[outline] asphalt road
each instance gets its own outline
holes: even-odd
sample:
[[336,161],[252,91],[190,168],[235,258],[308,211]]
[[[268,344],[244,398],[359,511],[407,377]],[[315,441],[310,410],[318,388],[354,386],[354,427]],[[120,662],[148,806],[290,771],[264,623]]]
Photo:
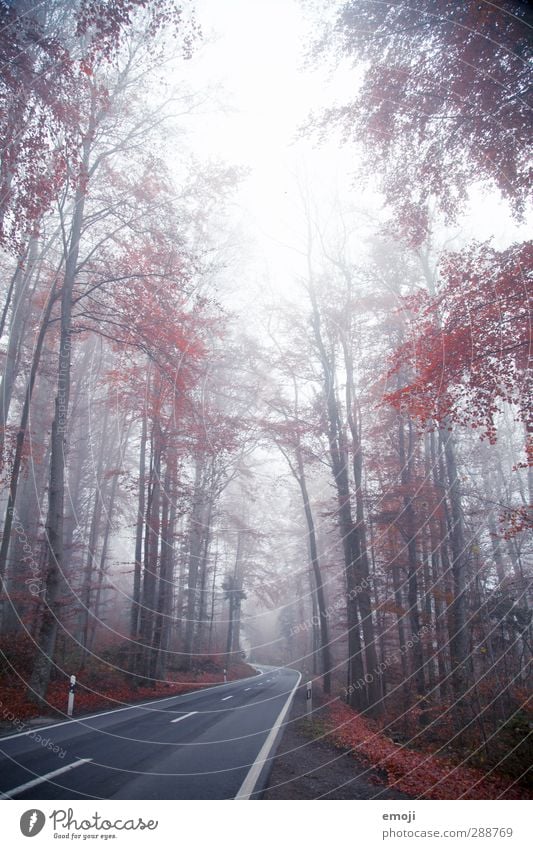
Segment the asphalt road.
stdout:
[[[262,667],[261,675],[180,696],[176,696],[35,729],[47,743],[38,742],[26,732],[0,738],[0,793],[4,798],[27,799],[211,799],[256,798],[263,788],[299,676],[295,669]],[[59,752],[53,752],[52,746],[61,747]]]

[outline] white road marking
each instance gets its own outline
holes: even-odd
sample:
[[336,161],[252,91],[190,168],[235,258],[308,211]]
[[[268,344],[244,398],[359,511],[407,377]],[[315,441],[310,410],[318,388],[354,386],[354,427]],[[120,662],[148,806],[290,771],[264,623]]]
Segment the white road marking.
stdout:
[[[142,702],[108,710],[94,713],[90,715],[65,721],[60,721],[47,726],[37,728],[39,733],[46,730],[57,728],[62,728],[70,724],[77,724],[83,726],[89,720],[124,711],[146,707],[152,705],[157,705],[173,699],[185,699],[189,696],[195,696],[219,688],[222,684],[217,684],[203,689],[153,700],[146,702]],[[30,735],[36,732],[34,727],[28,730],[1,737],[2,742],[8,740]],[[226,687],[242,683],[242,679],[227,683],[224,686]],[[89,730],[99,730],[88,725]]]
[[298,678],[272,728],[258,754],[236,796],[235,799],[249,799],[252,795],[260,775],[274,745],[280,728],[289,709],[295,692],[300,683],[302,677],[301,673],[298,673]]
[[81,759],[37,778],[1,794],[6,798],[11,798],[53,778],[68,771],[92,761],[92,757],[85,759]]
[[244,692],[245,690],[245,692],[250,690],[253,688],[247,687],[249,688],[245,688]]
[[221,701],[225,701],[234,697],[230,695],[231,696],[228,696],[222,699]]
[[176,718],[170,721],[173,723],[179,722],[189,717],[198,713],[197,711],[193,711]]

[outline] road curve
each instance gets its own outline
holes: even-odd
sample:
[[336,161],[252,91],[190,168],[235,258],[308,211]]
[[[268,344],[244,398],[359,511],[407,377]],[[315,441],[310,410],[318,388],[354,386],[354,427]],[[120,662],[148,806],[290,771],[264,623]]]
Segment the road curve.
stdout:
[[0,796],[6,799],[256,799],[263,788],[291,701],[301,676],[293,669],[261,666],[261,673],[255,677],[216,686],[205,690],[97,714],[32,730],[45,739],[38,743],[28,731],[0,738]]

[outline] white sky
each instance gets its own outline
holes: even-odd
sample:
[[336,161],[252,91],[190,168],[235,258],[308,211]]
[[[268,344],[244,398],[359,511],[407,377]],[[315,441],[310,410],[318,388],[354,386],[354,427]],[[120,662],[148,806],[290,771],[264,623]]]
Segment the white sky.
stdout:
[[213,143],[219,153],[261,166],[274,157],[282,155],[298,121],[304,118],[313,100],[309,77],[300,68],[305,35],[304,21],[297,3],[292,0],[199,0],[199,15],[208,42],[195,61],[208,77],[217,80],[226,87],[236,112],[226,118],[218,116],[216,138],[206,139],[206,144]]
[[[353,156],[353,150],[339,148],[332,141],[318,151],[309,140],[298,139],[298,127],[306,121],[311,110],[326,103],[331,95],[326,71],[322,68],[312,71],[304,67],[304,53],[309,44],[308,26],[299,4],[293,0],[199,0],[197,14],[207,41],[192,61],[188,77],[192,84],[221,87],[219,99],[222,105],[193,119],[194,148],[200,157],[226,160],[249,169],[250,173],[239,190],[236,203],[247,257],[252,256],[252,276],[263,285],[268,278],[274,288],[286,287],[301,262],[295,253],[282,246],[301,244],[301,209],[294,175],[304,169],[310,174],[314,193],[320,195]],[[340,86],[341,79],[337,77],[334,85]]]

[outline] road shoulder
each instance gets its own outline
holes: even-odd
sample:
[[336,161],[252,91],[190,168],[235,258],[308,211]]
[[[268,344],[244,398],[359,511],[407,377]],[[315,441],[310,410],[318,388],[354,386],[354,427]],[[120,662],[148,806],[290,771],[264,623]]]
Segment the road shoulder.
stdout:
[[341,749],[326,738],[319,739],[321,727],[318,720],[314,727],[314,736],[305,717],[305,693],[301,687],[295,698],[268,780],[266,789],[261,796],[262,800],[317,799],[321,798],[337,800],[345,799],[360,800],[383,799],[410,799],[407,795],[387,788],[378,770],[368,768],[346,749]]

